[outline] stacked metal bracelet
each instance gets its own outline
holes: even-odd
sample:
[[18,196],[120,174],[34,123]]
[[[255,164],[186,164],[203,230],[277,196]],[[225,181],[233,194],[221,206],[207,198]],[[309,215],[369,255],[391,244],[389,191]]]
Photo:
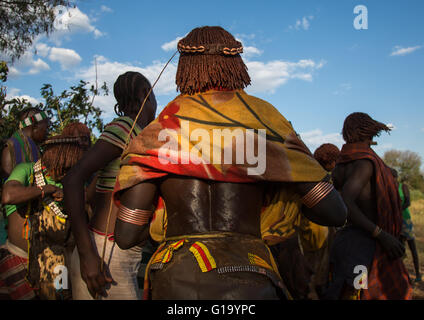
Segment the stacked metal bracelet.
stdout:
[[151,216],[152,216],[153,212],[154,211],[148,210],[137,209],[133,209],[125,208],[127,207],[121,205],[119,208],[118,220],[119,219],[122,221],[140,226],[142,226],[148,223]]
[[308,208],[312,208],[313,207],[329,194],[334,188],[334,187],[331,183],[325,182],[320,182],[310,190],[302,199],[303,204],[307,206]]

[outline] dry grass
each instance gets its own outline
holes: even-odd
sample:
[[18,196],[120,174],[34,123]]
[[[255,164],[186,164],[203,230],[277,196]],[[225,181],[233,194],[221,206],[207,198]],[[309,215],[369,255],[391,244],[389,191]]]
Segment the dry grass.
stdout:
[[[413,222],[414,228],[415,240],[420,261],[420,265],[421,273],[424,273],[424,199],[420,199],[412,202],[410,207],[411,217]],[[424,300],[424,283],[423,281],[420,283],[414,284],[414,299]],[[410,274],[412,279],[415,279],[415,273],[409,248],[407,248],[407,257],[405,260],[405,264]]]

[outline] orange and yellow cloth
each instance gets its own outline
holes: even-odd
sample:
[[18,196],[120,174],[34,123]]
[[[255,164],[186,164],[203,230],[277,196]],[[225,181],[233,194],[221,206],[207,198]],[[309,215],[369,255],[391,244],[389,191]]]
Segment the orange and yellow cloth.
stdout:
[[[263,100],[247,94],[243,90],[227,91],[212,90],[194,95],[180,95],[167,105],[160,115],[135,138],[131,142],[122,155],[121,167],[114,190],[114,200],[118,206],[120,192],[144,181],[173,174],[224,182],[316,182],[321,180],[328,174],[313,157],[311,153],[295,132],[290,122],[285,119],[275,107]],[[280,187],[264,206],[262,211],[261,228],[263,239],[269,244],[281,242],[292,232],[293,224],[298,218],[301,206],[300,197],[289,189]],[[266,163],[265,172],[255,175],[249,175],[247,170],[256,167],[258,163],[252,165],[245,159],[241,164],[235,157],[237,145],[234,141],[241,135],[246,146],[248,131],[253,133],[255,147],[259,144],[260,137],[257,135],[260,129],[266,130],[265,145],[265,153],[257,156],[264,156]],[[214,130],[225,130],[230,130],[236,136],[227,142],[223,139],[213,141]],[[165,210],[162,203],[159,212],[155,213],[154,221],[160,222],[162,228],[166,230]],[[233,155],[231,163],[213,161],[217,153],[221,156],[232,149]],[[168,145],[178,146],[178,152],[167,153],[167,159],[173,160],[165,164],[161,150]],[[206,130],[210,139],[192,141],[198,129]],[[160,239],[160,230],[155,236]]]

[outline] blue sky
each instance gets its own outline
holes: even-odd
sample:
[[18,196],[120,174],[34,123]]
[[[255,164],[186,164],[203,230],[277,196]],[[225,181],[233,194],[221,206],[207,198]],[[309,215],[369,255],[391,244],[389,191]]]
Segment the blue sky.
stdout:
[[[208,1],[144,1],[118,0],[100,1],[75,1],[76,8],[58,16],[62,22],[50,37],[40,36],[35,41],[36,54],[31,50],[19,61],[12,66],[7,84],[9,97],[15,96],[24,97],[32,101],[41,101],[40,88],[45,83],[51,83],[57,94],[82,79],[94,83],[95,75],[94,61],[96,60],[99,82],[106,81],[111,89],[117,76],[125,71],[134,70],[142,72],[153,82],[166,62],[174,52],[178,37],[182,37],[195,27],[206,25],[220,25],[241,40],[245,48],[243,56],[252,79],[252,85],[245,91],[271,102],[290,121],[313,152],[321,143],[330,142],[342,147],[343,141],[340,134],[345,117],[352,112],[366,112],[379,121],[395,126],[390,135],[383,133],[377,140],[376,150],[381,156],[387,149],[409,150],[417,152],[424,158],[424,18],[424,1],[417,0],[399,1],[318,1]],[[175,87],[176,56],[163,75],[155,90],[160,110],[177,94]],[[358,30],[354,28],[354,8],[358,5],[365,5],[368,11],[368,29]],[[114,100],[112,90],[110,96],[96,98],[95,103],[104,110],[105,123],[113,119]]]

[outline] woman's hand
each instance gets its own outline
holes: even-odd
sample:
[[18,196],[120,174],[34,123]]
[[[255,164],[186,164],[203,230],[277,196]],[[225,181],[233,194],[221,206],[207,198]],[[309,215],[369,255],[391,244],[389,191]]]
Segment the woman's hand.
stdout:
[[[97,254],[92,254],[87,256],[80,255],[80,270],[82,278],[86,284],[89,291],[94,299],[98,295],[105,297],[107,296],[106,287],[109,284],[115,282],[111,276],[107,266],[101,259]],[[103,262],[103,271],[100,270],[102,264]]]
[[397,259],[402,257],[405,253],[405,248],[403,244],[397,239],[388,233],[383,231],[382,231],[377,238],[380,243],[383,247],[387,253],[390,259]]
[[44,191],[44,195],[51,195],[54,199],[56,201],[62,201],[63,199],[63,189],[60,188],[56,186],[48,184],[48,185],[43,186],[42,189]]

